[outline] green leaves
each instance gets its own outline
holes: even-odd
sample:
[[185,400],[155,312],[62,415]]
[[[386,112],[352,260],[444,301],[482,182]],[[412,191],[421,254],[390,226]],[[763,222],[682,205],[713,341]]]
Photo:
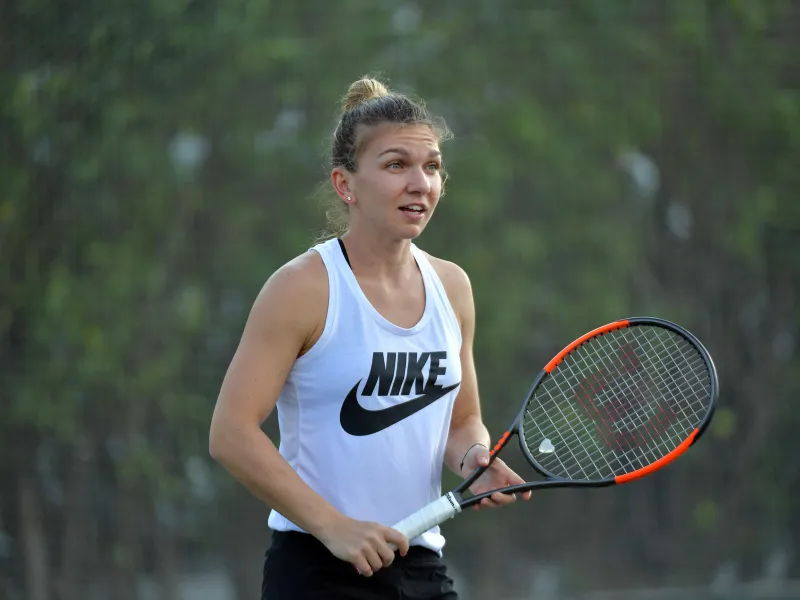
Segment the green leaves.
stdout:
[[[111,462],[97,477],[112,486],[120,479],[151,500],[174,499],[187,489],[184,465],[205,455],[210,411],[252,302],[265,279],[280,265],[307,248],[324,219],[311,193],[327,176],[324,157],[346,85],[364,73],[379,71],[399,88],[418,93],[449,120],[456,137],[443,148],[451,181],[420,247],[463,266],[472,279],[478,312],[476,356],[487,420],[494,433],[504,429],[536,372],[558,350],[591,327],[634,313],[676,318],[710,343],[723,377],[723,403],[707,441],[691,450],[698,460],[675,470],[674,509],[704,531],[724,534],[737,517],[731,494],[699,491],[690,483],[721,455],[741,472],[763,460],[758,443],[746,452],[733,443],[752,420],[766,429],[796,413],[796,314],[791,314],[792,272],[763,250],[765,224],[800,227],[797,205],[800,104],[796,89],[795,2],[610,2],[599,0],[536,4],[519,0],[402,5],[354,0],[327,12],[312,3],[153,1],[134,4],[88,2],[79,12],[28,0],[5,12],[0,35],[7,42],[0,77],[0,346],[3,428],[25,431],[34,454],[37,436],[56,438],[64,449],[85,439]],[[765,453],[793,447],[789,428],[779,437],[762,439]],[[776,343],[787,368],[773,376],[767,359]],[[691,222],[682,238],[669,225],[676,212]],[[780,524],[792,506],[763,501]],[[788,266],[798,251],[787,242],[774,252]],[[652,523],[648,501],[636,503],[643,522]],[[492,515],[494,531],[518,513]],[[541,540],[565,537],[544,523]],[[758,494],[740,490],[745,503],[761,506]],[[107,449],[110,439],[122,440],[119,457]],[[610,509],[597,519],[616,523]],[[13,465],[15,451],[0,454]]]

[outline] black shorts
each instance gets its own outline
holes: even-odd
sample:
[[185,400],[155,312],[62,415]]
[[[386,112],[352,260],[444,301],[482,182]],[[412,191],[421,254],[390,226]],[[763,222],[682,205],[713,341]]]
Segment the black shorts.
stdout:
[[353,565],[336,557],[319,541],[311,535],[297,532],[276,532],[272,536],[272,541],[265,558],[262,587],[262,600],[458,600],[452,580],[448,575],[446,567],[437,553],[418,546],[412,546],[405,557],[397,556],[389,567],[382,568],[371,577],[365,577],[357,573]]

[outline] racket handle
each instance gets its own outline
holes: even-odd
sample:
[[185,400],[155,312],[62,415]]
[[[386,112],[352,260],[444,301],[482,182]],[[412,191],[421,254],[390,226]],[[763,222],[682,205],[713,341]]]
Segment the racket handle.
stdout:
[[448,519],[453,517],[462,510],[455,496],[451,492],[430,503],[415,513],[407,517],[392,527],[403,534],[409,541]]

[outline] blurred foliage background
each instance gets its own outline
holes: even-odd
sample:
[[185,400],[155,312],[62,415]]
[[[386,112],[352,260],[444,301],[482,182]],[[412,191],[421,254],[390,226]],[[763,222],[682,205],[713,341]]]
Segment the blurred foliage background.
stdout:
[[[445,528],[448,558],[464,598],[661,597],[799,597],[800,507],[800,399],[800,200],[800,2],[789,0],[449,0],[435,3],[371,0],[270,2],[188,0],[55,2],[12,0],[0,4],[0,598],[11,600],[158,599],[232,600],[258,597],[263,554],[268,544],[267,511],[207,457],[208,425],[219,386],[258,288],[277,267],[311,245],[325,218],[312,192],[327,176],[326,156],[341,97],[351,81],[366,73],[382,75],[395,89],[421,95],[456,133],[443,149],[450,176],[445,198],[418,245],[465,268],[473,281],[477,307],[476,357],[486,419],[494,435],[503,431],[537,371],[555,352],[590,328],[625,316],[654,315],[679,322],[704,340],[716,361],[722,383],[721,404],[710,434],[683,459],[650,479],[609,491],[549,491],[502,511],[483,512]],[[277,441],[275,419],[265,429]]]

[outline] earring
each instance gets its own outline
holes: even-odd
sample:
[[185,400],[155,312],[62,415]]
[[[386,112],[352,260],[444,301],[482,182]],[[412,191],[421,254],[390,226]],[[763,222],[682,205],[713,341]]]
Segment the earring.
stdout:
[[349,196],[347,196],[347,201],[349,202],[351,201],[351,197]]

